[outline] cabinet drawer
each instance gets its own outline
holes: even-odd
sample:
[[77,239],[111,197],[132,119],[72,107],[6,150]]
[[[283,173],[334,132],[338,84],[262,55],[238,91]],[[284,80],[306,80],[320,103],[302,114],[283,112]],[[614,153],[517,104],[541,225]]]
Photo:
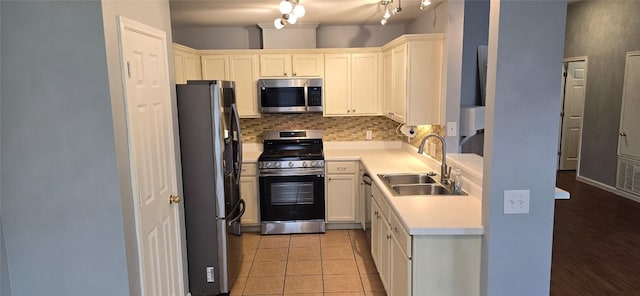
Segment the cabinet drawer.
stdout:
[[330,174],[354,174],[356,171],[356,163],[354,162],[327,162],[327,173]]
[[395,213],[391,212],[391,217],[390,221],[392,234],[398,242],[402,250],[408,258],[412,258],[412,248],[411,237],[405,229],[402,224],[397,217]]
[[379,206],[381,212],[385,218],[385,219],[389,220],[389,216],[390,208],[388,203],[385,198],[380,191],[376,185],[372,186],[372,194],[373,198],[377,203]]
[[242,177],[247,176],[255,176],[257,171],[256,164],[257,163],[243,163],[242,166],[241,171],[241,175]]

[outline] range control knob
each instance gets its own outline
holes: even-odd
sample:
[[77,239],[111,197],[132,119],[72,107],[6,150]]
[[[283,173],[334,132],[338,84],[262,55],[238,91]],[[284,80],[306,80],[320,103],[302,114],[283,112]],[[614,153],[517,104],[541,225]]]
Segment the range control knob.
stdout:
[[273,162],[267,162],[266,165],[267,168],[271,168],[273,164],[271,163]]
[[294,165],[294,163],[293,162],[289,162],[288,165],[291,169]]
[[316,167],[317,163],[316,161],[312,161],[311,163],[311,167]]
[[305,167],[305,169],[308,165],[306,161],[303,161],[302,163],[302,167]]
[[276,168],[280,168],[281,167],[281,163],[279,162],[275,162],[274,167]]

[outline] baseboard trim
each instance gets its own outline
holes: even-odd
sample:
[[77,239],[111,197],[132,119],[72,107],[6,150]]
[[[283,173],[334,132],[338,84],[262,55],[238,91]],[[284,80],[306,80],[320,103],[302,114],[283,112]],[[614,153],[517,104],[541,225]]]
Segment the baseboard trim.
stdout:
[[582,182],[604,190],[617,195],[634,201],[640,203],[640,196],[637,196],[627,192],[623,191],[611,186],[602,183],[589,178],[588,178],[581,176],[576,176],[577,180]]

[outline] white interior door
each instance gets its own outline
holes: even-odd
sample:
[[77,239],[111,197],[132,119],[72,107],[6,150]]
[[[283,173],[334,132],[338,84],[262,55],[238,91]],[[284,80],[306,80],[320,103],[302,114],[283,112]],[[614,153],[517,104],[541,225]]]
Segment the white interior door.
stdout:
[[629,52],[627,54],[623,94],[619,139],[619,154],[625,156],[640,159],[640,115],[640,52]]
[[582,116],[584,107],[586,75],[586,61],[572,61],[567,64],[564,97],[560,149],[560,159],[559,170],[576,170],[578,164],[580,149],[580,143],[582,124]]
[[178,199],[170,203],[170,197],[177,194],[177,186],[171,101],[169,84],[165,32],[147,26],[124,18],[120,18],[120,40],[123,60],[129,142],[131,152],[133,184],[138,206],[137,213],[139,248],[141,255],[142,278],[144,295],[151,296],[180,295],[184,292],[181,255]]

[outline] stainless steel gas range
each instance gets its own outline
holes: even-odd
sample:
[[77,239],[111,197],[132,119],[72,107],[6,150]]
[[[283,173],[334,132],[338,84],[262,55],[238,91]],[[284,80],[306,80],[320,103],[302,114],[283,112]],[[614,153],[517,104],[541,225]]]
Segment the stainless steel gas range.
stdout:
[[286,131],[267,131],[263,132],[264,142],[264,149],[258,160],[261,224],[261,234],[308,233],[325,233],[325,176],[322,134],[322,130],[288,130]]

